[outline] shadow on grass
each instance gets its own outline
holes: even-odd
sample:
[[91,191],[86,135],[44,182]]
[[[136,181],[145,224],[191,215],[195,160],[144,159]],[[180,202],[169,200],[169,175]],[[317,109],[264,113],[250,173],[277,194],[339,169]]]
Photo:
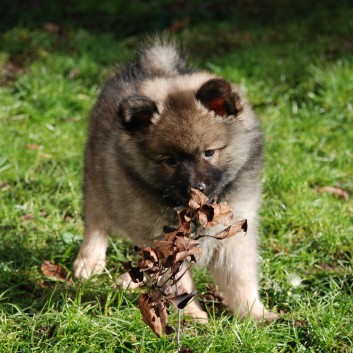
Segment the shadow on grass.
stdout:
[[[137,299],[136,293],[131,293],[115,288],[115,274],[110,275],[104,274],[92,277],[89,281],[82,281],[75,279],[71,271],[73,262],[79,247],[79,242],[72,244],[68,255],[63,260],[62,253],[69,248],[58,242],[53,242],[47,247],[29,248],[22,243],[23,239],[18,238],[17,240],[7,241],[0,254],[0,310],[5,313],[12,314],[20,310],[30,315],[40,312],[48,307],[59,310],[70,301],[82,305],[90,305],[97,308],[105,308],[108,303],[114,307],[124,307]],[[41,264],[45,259],[52,259],[51,262],[59,265],[68,271],[67,282],[48,278],[42,273]],[[112,273],[117,269],[112,268]],[[119,263],[118,259],[114,262]]]
[[129,2],[123,1],[114,1],[98,2],[94,0],[86,0],[68,1],[54,0],[49,2],[44,0],[3,0],[0,6],[0,11],[2,15],[0,30],[5,30],[15,26],[34,27],[42,26],[44,23],[53,22],[61,25],[97,31],[105,31],[113,33],[120,38],[137,34],[168,29],[175,31],[182,29],[186,26],[198,25],[207,22],[235,22],[242,28],[258,30],[269,25],[274,26],[280,25],[285,26],[303,21],[309,21],[314,32],[328,29],[325,23],[327,19],[336,17],[338,13],[343,11],[351,5],[351,0],[343,0],[338,2],[334,0],[312,1],[270,0],[261,1],[245,0],[231,0],[209,1],[194,0],[178,1],[160,0],[149,2],[138,0]]
[[[3,312],[12,313],[17,307],[24,311],[31,313],[39,312],[50,303],[54,307],[60,307],[63,303],[65,297],[65,301],[69,299],[74,301],[79,299],[81,303],[95,302],[104,307],[107,296],[107,292],[113,290],[113,286],[104,279],[97,278],[83,283],[71,280],[68,282],[51,280],[44,276],[41,271],[41,259],[48,258],[51,251],[45,249],[40,253],[27,249],[20,245],[12,244],[11,246],[3,247],[1,252],[0,261],[0,266],[2,269],[0,276],[0,306]],[[73,260],[69,259],[65,265],[70,268]]]

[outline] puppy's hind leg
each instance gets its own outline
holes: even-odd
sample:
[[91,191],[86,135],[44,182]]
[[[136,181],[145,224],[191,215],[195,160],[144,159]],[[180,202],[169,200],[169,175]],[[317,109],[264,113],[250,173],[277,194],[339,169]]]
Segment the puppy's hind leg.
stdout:
[[98,225],[86,225],[84,239],[79,251],[76,259],[73,266],[74,268],[74,275],[78,278],[82,277],[87,279],[93,274],[97,274],[103,272],[106,262],[106,252],[108,245],[108,238],[106,232],[103,228]]

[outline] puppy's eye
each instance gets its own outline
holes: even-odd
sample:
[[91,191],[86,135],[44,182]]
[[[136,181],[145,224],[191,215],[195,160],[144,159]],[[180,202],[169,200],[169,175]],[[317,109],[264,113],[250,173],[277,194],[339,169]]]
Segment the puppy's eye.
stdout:
[[164,164],[170,167],[175,167],[177,166],[177,162],[176,159],[175,159],[171,157],[165,159],[161,162]]
[[213,156],[215,152],[215,150],[211,150],[211,149],[209,150],[205,150],[203,153],[204,157],[209,158]]

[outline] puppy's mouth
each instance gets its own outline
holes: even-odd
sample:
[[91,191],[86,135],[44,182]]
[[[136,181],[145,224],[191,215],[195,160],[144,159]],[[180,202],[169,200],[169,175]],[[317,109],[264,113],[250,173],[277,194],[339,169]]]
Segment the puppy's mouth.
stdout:
[[[172,190],[174,191],[168,194],[165,194],[164,200],[171,206],[178,209],[184,208],[188,207],[191,195],[191,187],[189,190],[181,193],[179,190]],[[198,190],[202,192],[203,192],[205,196],[209,199],[208,203],[212,203],[215,201],[220,202],[219,198],[217,194],[213,192],[211,193],[205,193],[204,191]]]

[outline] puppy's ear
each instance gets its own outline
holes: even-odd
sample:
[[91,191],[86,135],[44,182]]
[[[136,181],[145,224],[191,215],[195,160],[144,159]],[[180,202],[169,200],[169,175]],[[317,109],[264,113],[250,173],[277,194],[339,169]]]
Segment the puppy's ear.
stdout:
[[224,80],[215,78],[205,82],[196,93],[196,98],[208,109],[215,112],[217,115],[224,116],[228,116],[232,115],[237,116],[241,112],[242,108],[239,95],[232,90],[231,84]]
[[158,112],[156,104],[150,99],[147,97],[134,95],[136,96],[131,96],[125,99],[120,103],[118,111],[118,115],[125,129],[132,133],[133,133],[146,128],[151,125],[152,121],[153,115]]

